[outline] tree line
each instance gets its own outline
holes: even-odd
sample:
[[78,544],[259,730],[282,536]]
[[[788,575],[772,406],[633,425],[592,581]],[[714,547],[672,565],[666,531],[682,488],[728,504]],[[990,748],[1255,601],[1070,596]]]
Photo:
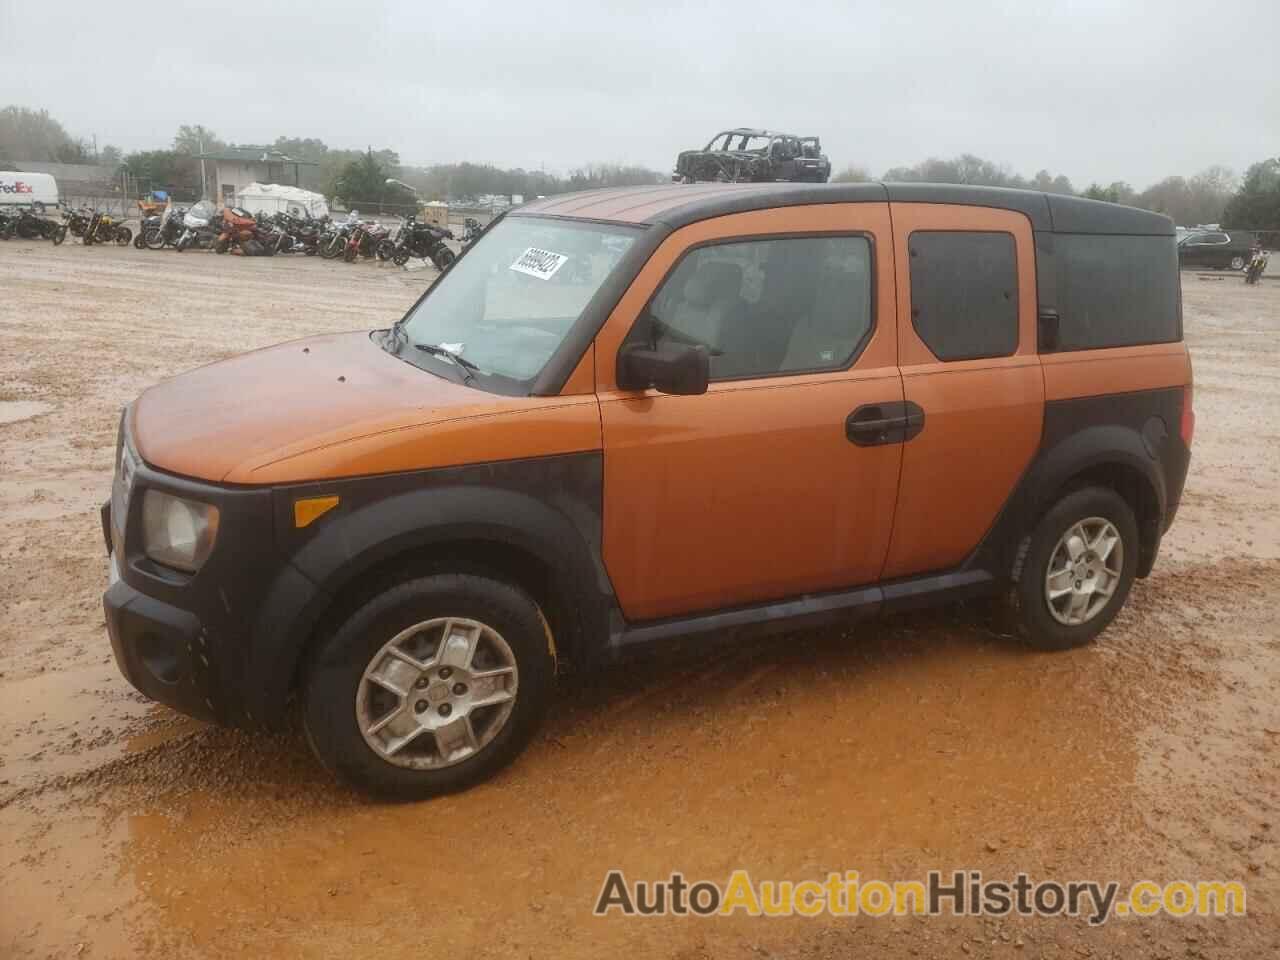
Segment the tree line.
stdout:
[[[384,182],[389,178],[401,179],[424,199],[478,198],[488,195],[519,195],[528,198],[599,187],[665,183],[669,174],[634,164],[588,164],[564,174],[468,162],[423,166],[403,165],[397,152],[389,148],[357,150],[331,148],[319,138],[279,137],[271,144],[239,145],[257,150],[273,150],[316,165],[299,168],[300,185],[348,204],[412,204],[413,192]],[[1280,156],[1255,163],[1239,178],[1223,166],[1212,166],[1191,176],[1172,175],[1140,191],[1125,182],[1091,183],[1079,191],[1068,177],[1043,169],[1026,178],[1005,166],[970,153],[947,159],[931,157],[913,166],[892,167],[880,179],[888,181],[952,183],[1026,188],[1128,204],[1166,214],[1180,225],[1215,223],[1242,229],[1280,230]],[[199,153],[216,153],[232,145],[201,124],[179,126],[169,148],[124,154],[110,143],[95,152],[93,144],[69,134],[47,111],[8,105],[0,110],[0,169],[25,161],[93,163],[118,171],[121,165],[142,189],[168,189],[183,200],[201,196]],[[851,164],[832,177],[837,183],[872,180],[866,168]]]

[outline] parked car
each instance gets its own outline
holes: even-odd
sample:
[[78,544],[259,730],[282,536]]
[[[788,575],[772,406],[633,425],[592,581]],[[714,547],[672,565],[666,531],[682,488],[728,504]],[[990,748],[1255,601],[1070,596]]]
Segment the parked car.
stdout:
[[535,201],[501,218],[390,328],[294,341],[209,365],[153,386],[123,412],[113,487],[100,519],[111,559],[105,618],[119,669],[144,694],[198,717],[246,727],[280,727],[295,697],[311,748],[332,773],[373,793],[407,799],[463,788],[491,775],[519,755],[549,707],[559,665],[591,667],[669,642],[792,629],[979,596],[1007,597],[1013,628],[1035,649],[1060,650],[1091,642],[1122,608],[1134,579],[1148,575],[1180,501],[1194,429],[1190,361],[1182,336],[1173,224],[1151,212],[1064,196],[976,187],[866,184],[625,188]]
[[1193,231],[1183,237],[1178,244],[1179,265],[1193,267],[1205,267],[1220,269],[1242,270],[1250,260],[1254,243],[1254,234],[1250,231],[1225,230]]
[[832,169],[829,160],[822,152],[819,137],[806,137],[749,128],[739,128],[720,132],[701,150],[684,151],[678,155],[672,179],[677,182],[752,182],[785,181],[827,182]]

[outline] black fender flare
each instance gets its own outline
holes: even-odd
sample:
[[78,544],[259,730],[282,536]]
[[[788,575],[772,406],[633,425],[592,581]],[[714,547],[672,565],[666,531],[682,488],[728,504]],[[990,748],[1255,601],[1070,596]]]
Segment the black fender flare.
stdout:
[[1097,467],[1118,466],[1129,468],[1145,479],[1157,505],[1157,516],[1163,516],[1167,505],[1167,488],[1159,464],[1148,451],[1141,433],[1129,427],[1118,425],[1099,425],[1086,428],[1065,438],[1039,456],[1028,473],[1027,488],[1031,495],[1030,516],[1036,518],[1050,507],[1056,494],[1071,477]]
[[[1164,517],[1168,493],[1159,464],[1148,451],[1140,432],[1127,425],[1099,424],[1070,433],[1048,447],[1043,446],[1025,472],[994,525],[961,569],[984,569],[999,581],[1017,577],[1022,559],[1022,545],[1040,518],[1056,501],[1060,492],[1073,477],[1100,468],[1123,467],[1143,478],[1157,506],[1156,517]],[[1155,553],[1153,549],[1145,552],[1139,564],[1142,575],[1149,571]],[[1162,526],[1157,522],[1155,529],[1146,532],[1158,546]]]
[[396,556],[436,544],[482,541],[516,548],[541,560],[550,573],[554,590],[573,613],[577,629],[604,642],[612,590],[599,555],[599,515],[573,517],[545,501],[522,491],[470,484],[425,487],[370,502],[317,524],[318,529],[292,556],[267,593],[255,623],[247,664],[247,676],[255,678],[246,691],[246,710],[252,722],[279,728],[299,665],[316,628],[334,600],[359,577]]

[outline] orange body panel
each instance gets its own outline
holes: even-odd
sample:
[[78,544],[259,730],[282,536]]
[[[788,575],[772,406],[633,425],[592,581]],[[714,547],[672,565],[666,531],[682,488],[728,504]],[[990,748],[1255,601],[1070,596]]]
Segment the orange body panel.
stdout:
[[[665,241],[618,304],[595,342],[605,454],[604,560],[627,618],[643,620],[867,583],[879,577],[892,523],[902,446],[858,447],[845,438],[845,420],[859,405],[901,400],[894,331],[896,308],[887,204],[854,204],[784,208],[727,216],[686,226]],[[876,253],[876,330],[851,370],[714,383],[703,396],[682,397],[616,390],[616,352],[639,312],[683,250],[704,240],[744,236],[838,230],[870,233]]]
[[[1039,446],[1043,420],[1044,384],[1036,344],[1037,300],[1033,238],[1029,221],[1023,215],[1004,210],[937,204],[892,204],[897,271],[899,352],[905,397],[925,410],[925,430],[904,445],[897,515],[883,578],[889,579],[946,568],[960,563],[988,530]],[[1019,296],[1019,341],[1015,355],[1003,358],[939,362],[917,334],[911,321],[909,236],[913,230],[1001,231],[1013,234],[1016,248]]]
[[143,460],[161,469],[196,478],[245,484],[290,482],[412,470],[466,463],[599,449],[600,429],[596,400],[590,394],[558,397],[505,397],[486,393],[433,376],[387,354],[362,332],[294,341],[205,366],[149,389],[136,403],[133,416],[134,437]]
[[1050,401],[1189,385],[1192,379],[1190,358],[1184,342],[1047,354],[1042,357],[1045,386],[1045,400]]

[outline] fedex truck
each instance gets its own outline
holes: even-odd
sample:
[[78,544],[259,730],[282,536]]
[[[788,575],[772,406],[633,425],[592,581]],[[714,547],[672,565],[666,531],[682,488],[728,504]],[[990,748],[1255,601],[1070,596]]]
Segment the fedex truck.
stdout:
[[0,205],[57,206],[59,199],[58,190],[55,178],[49,174],[8,171],[0,171]]

